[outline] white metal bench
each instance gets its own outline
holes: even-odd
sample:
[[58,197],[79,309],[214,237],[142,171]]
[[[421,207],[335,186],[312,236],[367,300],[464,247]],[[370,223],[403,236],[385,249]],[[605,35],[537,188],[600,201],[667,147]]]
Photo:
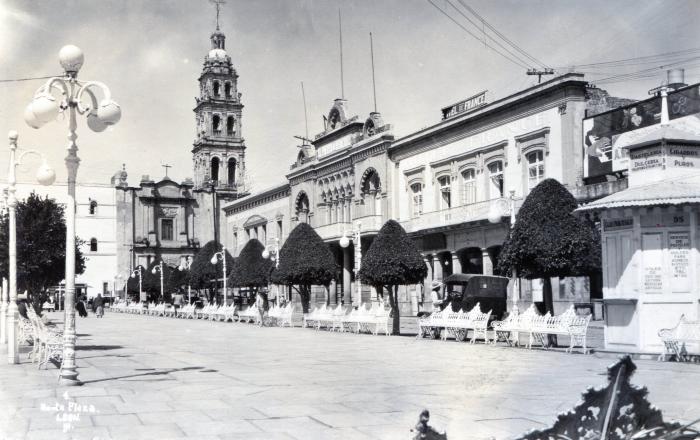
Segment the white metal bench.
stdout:
[[371,333],[376,336],[382,330],[387,337],[389,334],[389,324],[391,317],[391,309],[386,308],[383,304],[380,304],[376,312],[372,315],[359,321],[360,331],[364,330]]
[[418,319],[419,330],[417,338],[429,337],[433,339],[439,339],[442,329],[446,327],[448,313],[451,313],[451,303],[448,303],[442,311],[436,311],[430,314],[429,316]]
[[259,315],[257,305],[255,304],[245,309],[237,311],[237,322],[246,322],[248,323],[253,322],[258,319]]
[[661,353],[658,359],[662,361],[666,359],[666,356],[676,356],[679,361],[687,361],[691,355],[700,355],[700,351],[693,353],[688,353],[688,345],[695,345],[696,351],[700,346],[700,321],[691,321],[686,318],[685,315],[681,315],[680,319],[677,325],[672,328],[659,330],[658,334],[665,346],[665,352]]
[[456,341],[466,340],[469,330],[474,331],[469,343],[474,343],[479,337],[488,343],[487,329],[489,320],[492,312],[482,313],[478,302],[470,311],[448,312],[444,321],[444,331],[442,332],[443,340],[450,336],[454,337]]
[[566,352],[572,352],[575,346],[581,346],[585,355],[587,353],[586,338],[588,326],[590,322],[591,315],[580,316],[576,314],[574,306],[572,304],[563,314],[555,316],[546,315],[535,317],[531,322],[531,326],[529,344],[529,348],[531,348],[533,340],[539,341],[544,348],[548,348],[546,341],[547,335],[553,335],[568,336],[571,340]]
[[328,317],[331,312],[327,308],[325,304],[319,308],[315,308],[310,312],[304,315],[303,322],[303,327],[310,327],[316,329],[320,329],[320,322]]

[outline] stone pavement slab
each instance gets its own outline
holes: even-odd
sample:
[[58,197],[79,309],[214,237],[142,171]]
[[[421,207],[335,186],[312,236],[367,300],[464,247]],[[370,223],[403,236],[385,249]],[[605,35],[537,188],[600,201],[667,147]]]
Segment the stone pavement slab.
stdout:
[[[297,328],[262,328],[252,325],[106,313],[105,319],[78,319],[77,363],[83,386],[72,388],[58,387],[56,367],[39,370],[27,360],[24,346],[21,365],[0,364],[0,439],[165,439],[169,438],[278,440],[349,439],[406,439],[423,407],[431,410],[431,424],[447,431],[451,439],[508,438],[552,423],[558,413],[573,407],[587,387],[605,385],[606,367],[615,360],[554,351],[394,337],[331,333]],[[639,360],[633,382],[648,386],[650,402],[662,409],[667,419],[691,420],[700,416],[700,365]],[[60,418],[77,414],[79,418],[65,426]],[[58,408],[79,405],[82,413]]]

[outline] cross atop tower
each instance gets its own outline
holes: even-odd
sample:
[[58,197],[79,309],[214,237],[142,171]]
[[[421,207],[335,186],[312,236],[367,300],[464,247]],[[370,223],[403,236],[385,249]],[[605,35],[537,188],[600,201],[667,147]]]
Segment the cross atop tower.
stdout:
[[226,0],[209,0],[210,2],[211,3],[215,5],[216,9],[216,30],[219,30],[219,23],[220,7],[227,2],[224,1]]
[[168,169],[172,167],[172,166],[166,163],[167,164],[164,164],[160,165],[164,168],[165,168],[165,177],[168,177]]

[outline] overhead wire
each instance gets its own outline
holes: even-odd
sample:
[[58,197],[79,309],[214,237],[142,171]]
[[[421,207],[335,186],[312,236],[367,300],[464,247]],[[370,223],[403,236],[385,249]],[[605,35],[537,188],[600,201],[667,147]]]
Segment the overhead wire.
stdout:
[[481,22],[493,32],[500,38],[524,56],[536,64],[544,68],[549,67],[527,52],[500,32],[493,26],[483,17],[467,4],[465,0],[458,0],[461,5],[466,9],[473,15],[478,18]]
[[[454,9],[463,17],[468,21],[482,33],[492,41],[516,59],[526,65],[528,64],[528,61],[517,54],[514,53],[506,47],[499,41],[487,33],[483,29],[479,29],[478,24],[476,23],[468,16],[453,4],[450,0],[446,0],[450,5]],[[486,25],[487,22],[481,21]]]
[[0,79],[0,83],[19,82],[37,80],[49,79],[58,76],[62,76],[60,75],[52,75],[54,76],[36,77],[23,78],[5,79]]
[[570,69],[606,67],[613,67],[634,65],[641,64],[647,64],[678,57],[687,56],[691,54],[700,52],[700,48],[694,48],[678,51],[658,54],[646,56],[615,60],[593,63],[574,64],[554,67],[556,70]]
[[637,78],[644,77],[646,74],[649,78],[653,76],[659,72],[659,70],[663,70],[669,67],[672,67],[689,61],[696,60],[700,59],[700,56],[694,57],[687,60],[680,61],[658,66],[651,68],[644,69],[634,72],[627,73],[615,75],[609,77],[598,79],[592,82],[599,84],[604,84],[614,82],[617,80],[621,80]]
[[427,0],[427,2],[453,22],[463,30],[474,38],[481,42],[495,52],[512,63],[518,65],[519,67],[527,69],[529,66],[506,55],[502,53],[492,46],[483,40],[473,33],[462,24],[457,21],[450,15],[431,0]]

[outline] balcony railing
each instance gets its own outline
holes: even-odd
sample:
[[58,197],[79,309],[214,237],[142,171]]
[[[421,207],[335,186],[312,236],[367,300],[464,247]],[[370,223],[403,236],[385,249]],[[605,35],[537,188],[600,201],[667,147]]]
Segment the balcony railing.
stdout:
[[[502,198],[478,202],[446,209],[422,213],[420,216],[400,222],[407,232],[414,232],[422,230],[488,219],[491,208],[500,203],[504,207],[510,206],[511,201],[507,198]],[[516,214],[522,203],[522,199],[515,199],[515,208]],[[502,209],[503,215],[506,218],[509,214],[507,209]]]
[[369,215],[353,219],[352,222],[340,222],[316,227],[315,230],[321,238],[327,241],[341,238],[345,232],[348,236],[354,228],[356,228],[358,222],[361,222],[361,232],[363,235],[376,233],[380,230],[384,223],[382,215]]
[[329,240],[338,239],[342,237],[343,233],[347,231],[351,231],[353,227],[351,223],[340,222],[316,227],[315,230],[323,240]]
[[627,189],[628,185],[628,179],[621,179],[615,181],[605,182],[581,186],[570,189],[575,198],[580,202],[585,203],[602,198],[622,190]]
[[381,215],[369,215],[353,219],[353,225],[355,225],[359,222],[361,222],[361,231],[363,234],[368,233],[376,233],[380,230],[384,223],[383,216]]

